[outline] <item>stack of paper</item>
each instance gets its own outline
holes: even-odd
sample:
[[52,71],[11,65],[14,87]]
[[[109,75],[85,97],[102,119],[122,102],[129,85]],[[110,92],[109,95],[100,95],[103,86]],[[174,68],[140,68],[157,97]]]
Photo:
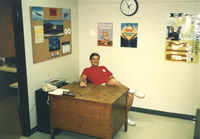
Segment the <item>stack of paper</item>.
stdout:
[[63,94],[63,90],[64,91],[68,92],[70,90],[66,89],[59,89],[61,88],[55,90],[47,93],[49,94],[58,95],[62,95]]

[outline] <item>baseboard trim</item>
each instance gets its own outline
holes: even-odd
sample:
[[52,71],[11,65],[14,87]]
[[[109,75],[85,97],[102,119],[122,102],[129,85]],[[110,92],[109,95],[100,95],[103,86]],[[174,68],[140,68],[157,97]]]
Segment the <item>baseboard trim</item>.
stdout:
[[[155,110],[142,108],[136,107],[132,107],[131,106],[130,111],[140,112],[144,113],[157,115],[170,117],[183,119],[188,120],[196,121],[196,119],[194,115],[189,115],[176,113],[172,113],[168,112]],[[36,131],[37,133],[37,126],[35,126],[35,127],[31,129],[30,133],[31,135],[35,133]]]
[[131,107],[130,110],[131,111],[146,113],[151,114],[157,115],[170,117],[183,119],[188,120],[190,120],[195,121],[196,119],[194,115],[190,115],[175,113],[168,112],[155,110],[142,108],[136,107]]
[[200,109],[197,109],[196,114],[196,120],[194,134],[194,139],[200,139]]

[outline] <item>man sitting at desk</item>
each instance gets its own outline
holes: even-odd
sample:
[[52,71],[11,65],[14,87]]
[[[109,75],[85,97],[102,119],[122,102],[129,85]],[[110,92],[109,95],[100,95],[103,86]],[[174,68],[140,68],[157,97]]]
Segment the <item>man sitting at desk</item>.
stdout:
[[[100,55],[97,53],[92,53],[90,56],[91,67],[85,68],[82,73],[80,79],[80,87],[87,87],[86,81],[88,81],[91,83],[101,85],[106,85],[122,87],[127,87],[116,80],[110,71],[104,66],[99,66]],[[133,102],[134,96],[134,95],[139,98],[144,98],[145,96],[146,95],[140,92],[132,91],[134,90],[129,88],[129,91],[127,97],[127,109],[128,111],[131,107]],[[128,120],[128,124],[134,126],[137,124],[133,121],[129,119]]]

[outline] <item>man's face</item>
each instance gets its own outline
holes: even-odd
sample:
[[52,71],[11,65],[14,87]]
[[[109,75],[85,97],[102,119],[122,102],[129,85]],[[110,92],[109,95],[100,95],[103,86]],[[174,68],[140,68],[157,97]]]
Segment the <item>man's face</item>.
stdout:
[[99,64],[99,57],[97,56],[93,56],[91,60],[90,61],[92,66],[98,66]]

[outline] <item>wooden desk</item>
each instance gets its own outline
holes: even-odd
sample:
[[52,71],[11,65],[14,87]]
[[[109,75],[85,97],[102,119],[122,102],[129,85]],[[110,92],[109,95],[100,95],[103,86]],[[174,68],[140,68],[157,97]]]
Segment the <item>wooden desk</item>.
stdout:
[[14,82],[16,83],[9,84],[10,89],[11,88],[15,88],[18,89],[18,82]]
[[78,82],[75,82],[61,88],[68,89],[75,93],[75,97],[64,96],[50,95],[50,100],[51,134],[51,138],[53,139],[54,137],[53,129],[56,128],[75,132],[92,136],[99,137],[105,139],[111,139],[115,135],[116,135],[119,130],[123,125],[125,123],[127,123],[126,100],[126,97],[128,90],[127,88],[121,88],[91,84],[88,84],[87,88],[80,88]]
[[13,73],[17,73],[17,69],[13,67],[9,67],[6,65],[2,66],[0,66],[0,71],[9,72]]
[[9,86],[11,83],[17,82],[17,79],[16,68],[7,67],[5,64],[4,66],[0,66],[0,98],[4,98],[5,97],[13,94],[13,91],[15,94],[16,90],[14,88],[14,91],[12,87],[11,89]]

